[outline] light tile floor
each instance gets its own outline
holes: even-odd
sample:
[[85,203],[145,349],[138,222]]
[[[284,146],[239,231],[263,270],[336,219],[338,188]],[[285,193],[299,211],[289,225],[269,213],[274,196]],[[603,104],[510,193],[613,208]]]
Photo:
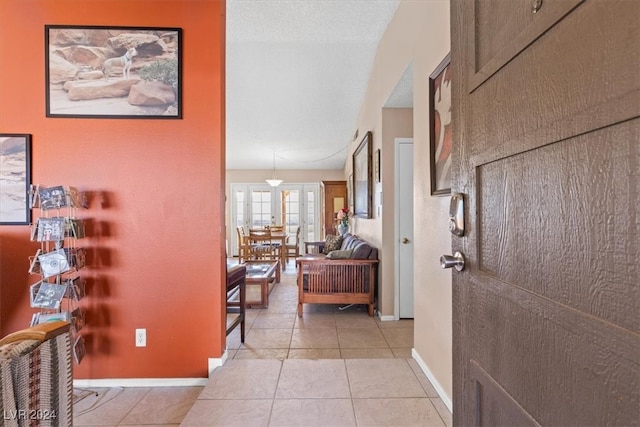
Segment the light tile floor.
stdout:
[[305,305],[305,313],[301,319],[296,315],[297,301],[295,268],[291,262],[282,276],[282,282],[274,286],[269,298],[269,309],[248,309],[245,342],[241,345],[239,326],[227,338],[228,359],[224,366],[215,370],[206,387],[173,387],[106,389],[95,389],[96,394],[79,391],[74,408],[74,426],[286,426],[366,426],[373,425],[416,426],[451,426],[451,414],[411,356],[413,341],[413,321],[383,322],[368,316],[365,306],[353,306],[343,309],[333,305]]
[[210,380],[183,421],[182,426],[420,426],[451,426],[451,415],[412,359],[383,358],[383,359],[233,359],[215,371]]

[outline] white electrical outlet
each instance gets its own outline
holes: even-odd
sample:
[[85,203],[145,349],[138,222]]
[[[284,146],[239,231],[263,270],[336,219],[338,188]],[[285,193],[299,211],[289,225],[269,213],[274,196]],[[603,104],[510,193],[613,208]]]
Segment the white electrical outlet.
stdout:
[[135,343],[136,347],[146,347],[146,329],[142,328],[140,329],[136,329],[135,334]]

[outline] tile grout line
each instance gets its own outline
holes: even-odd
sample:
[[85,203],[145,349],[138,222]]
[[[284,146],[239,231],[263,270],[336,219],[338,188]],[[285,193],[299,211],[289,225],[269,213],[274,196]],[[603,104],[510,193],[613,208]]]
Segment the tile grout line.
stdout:
[[347,366],[347,361],[346,359],[342,359],[344,364],[345,369],[345,373],[347,377],[347,381],[349,388],[350,399],[352,412],[353,414],[355,425],[356,426],[358,425],[357,414],[355,408],[355,406],[353,394],[351,381],[349,376],[349,372]]
[[126,418],[137,406],[141,404],[141,403],[147,395],[151,392],[152,388],[153,387],[149,387],[146,393],[144,393],[138,401],[128,410],[118,422],[116,425],[119,426],[125,426],[128,424],[122,424]]
[[441,398],[433,398],[429,397],[430,402],[434,408],[436,413],[437,413],[444,426],[447,426],[447,424],[440,412],[436,406],[433,401]]
[[279,361],[280,363],[280,368],[277,379],[276,384],[271,402],[267,425],[270,425],[273,414],[273,410],[275,405],[275,402],[280,381],[283,369],[284,369],[284,359],[283,361]]
[[[405,359],[406,363],[423,390],[424,391],[427,398],[433,407],[438,416],[442,422],[444,426],[447,426],[446,422],[442,416],[440,412],[436,406],[433,402],[434,399],[440,399],[439,397],[437,398],[432,398],[429,394],[422,382],[413,368],[412,368],[410,362],[409,364],[409,359]],[[425,379],[431,384],[428,378]]]

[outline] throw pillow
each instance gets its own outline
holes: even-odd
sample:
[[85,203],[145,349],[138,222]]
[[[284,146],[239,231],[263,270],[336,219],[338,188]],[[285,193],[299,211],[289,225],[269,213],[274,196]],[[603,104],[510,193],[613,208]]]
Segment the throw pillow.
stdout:
[[325,254],[327,254],[332,251],[341,249],[340,248],[343,240],[342,236],[332,235],[327,235],[325,240],[325,244],[323,252]]
[[347,250],[336,250],[329,252],[326,256],[326,258],[331,259],[349,259],[353,251],[353,249],[349,249]]

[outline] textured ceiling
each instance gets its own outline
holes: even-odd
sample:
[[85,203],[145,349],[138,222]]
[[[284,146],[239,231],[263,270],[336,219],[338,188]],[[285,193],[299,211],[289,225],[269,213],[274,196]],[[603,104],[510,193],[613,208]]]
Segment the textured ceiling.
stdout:
[[[355,131],[356,121],[367,85],[378,44],[397,7],[399,0],[227,0],[226,90],[227,169],[272,169],[274,152],[277,169],[340,169],[344,167],[348,147]],[[403,106],[407,93],[397,95],[391,106]],[[398,83],[398,91],[407,92],[406,83]]]

